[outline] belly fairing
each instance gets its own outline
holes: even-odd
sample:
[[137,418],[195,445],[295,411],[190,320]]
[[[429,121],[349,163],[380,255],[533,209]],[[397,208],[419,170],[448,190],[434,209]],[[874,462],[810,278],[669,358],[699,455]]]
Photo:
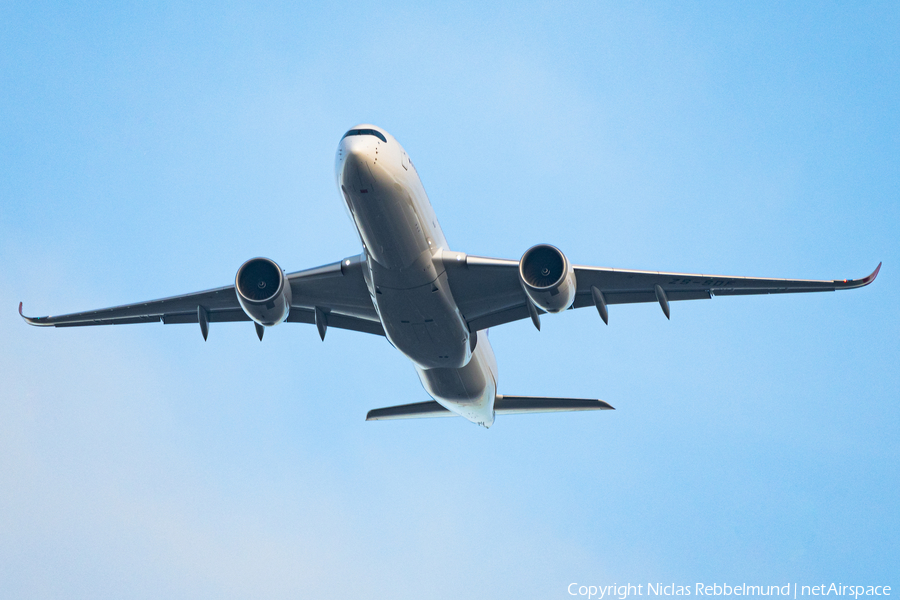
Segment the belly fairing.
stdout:
[[386,336],[394,346],[421,368],[459,368],[467,364],[471,358],[470,337],[467,326],[450,294],[445,271],[432,281],[409,289],[400,289],[382,285],[382,281],[389,285],[391,279],[375,268],[372,273],[375,286],[375,302],[384,327]]

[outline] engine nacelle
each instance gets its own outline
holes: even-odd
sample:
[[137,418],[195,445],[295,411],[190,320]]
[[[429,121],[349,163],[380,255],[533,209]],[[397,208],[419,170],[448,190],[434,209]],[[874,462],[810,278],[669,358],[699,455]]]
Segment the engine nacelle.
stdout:
[[235,285],[238,300],[245,313],[255,322],[265,326],[273,326],[282,322],[288,317],[292,298],[291,288],[281,268],[272,260],[260,257],[248,260],[237,271]]
[[573,268],[563,253],[553,245],[539,244],[526,251],[519,262],[519,276],[524,290],[534,305],[549,313],[557,313],[565,310],[572,306],[576,292],[576,282]]

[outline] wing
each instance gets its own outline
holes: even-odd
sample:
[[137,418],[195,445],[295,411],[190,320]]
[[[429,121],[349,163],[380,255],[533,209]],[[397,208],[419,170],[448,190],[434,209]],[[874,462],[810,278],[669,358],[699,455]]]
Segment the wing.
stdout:
[[[668,316],[668,301],[707,299],[713,296],[726,296],[829,291],[858,288],[869,284],[875,279],[881,267],[880,263],[874,272],[863,279],[818,280],[759,278],[630,270],[583,266],[574,266],[576,293],[573,308],[596,306],[603,316],[606,310],[605,305],[647,302],[659,302]],[[518,261],[471,256],[461,253],[446,252],[443,261],[450,286],[461,312],[473,332],[517,320],[529,318],[528,300],[519,282]],[[600,298],[595,300],[594,288]]]
[[[385,335],[363,278],[363,264],[359,255],[332,264],[288,274],[287,278],[291,286],[292,300],[288,322],[315,323],[315,312],[317,308],[327,315],[327,326],[381,335]],[[161,322],[165,324],[182,323],[199,323],[201,312],[206,312],[207,322],[251,321],[239,305],[234,285],[209,290],[144,302],[58,316],[28,317],[22,315],[22,303],[18,311],[30,325],[60,327]]]

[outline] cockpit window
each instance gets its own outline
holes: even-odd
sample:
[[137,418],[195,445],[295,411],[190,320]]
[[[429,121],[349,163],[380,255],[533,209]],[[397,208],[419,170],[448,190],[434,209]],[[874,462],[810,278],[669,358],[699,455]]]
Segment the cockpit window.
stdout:
[[384,135],[380,132],[376,130],[372,129],[352,129],[346,132],[342,138],[342,140],[348,136],[371,135],[376,137],[380,139],[381,141],[386,143],[387,141]]

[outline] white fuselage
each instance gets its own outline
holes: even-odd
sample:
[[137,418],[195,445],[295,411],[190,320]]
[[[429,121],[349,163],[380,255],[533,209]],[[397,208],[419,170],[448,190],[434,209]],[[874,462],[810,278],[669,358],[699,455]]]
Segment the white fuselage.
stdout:
[[444,407],[476,423],[489,426],[493,423],[497,383],[496,361],[486,335],[469,331],[452,295],[443,266],[443,258],[449,247],[414,166],[400,144],[384,130],[371,125],[359,125],[348,132],[338,146],[335,169],[338,186],[361,239],[367,266],[366,282],[388,341],[412,361],[427,392]]

